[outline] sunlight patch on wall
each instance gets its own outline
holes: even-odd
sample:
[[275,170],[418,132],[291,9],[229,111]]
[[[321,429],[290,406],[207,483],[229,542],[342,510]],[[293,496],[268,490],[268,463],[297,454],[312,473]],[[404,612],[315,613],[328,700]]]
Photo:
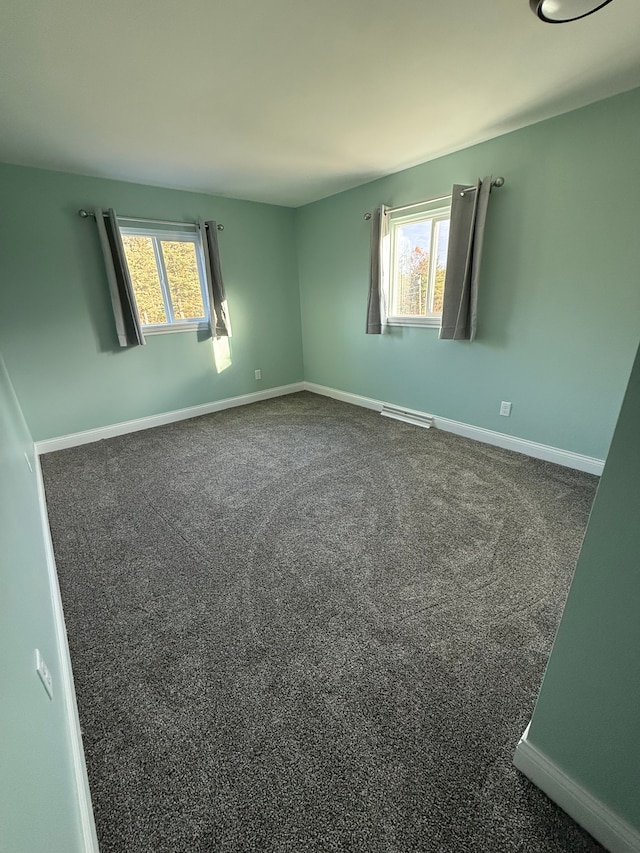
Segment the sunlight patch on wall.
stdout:
[[230,343],[228,337],[222,337],[218,338],[213,338],[213,346],[216,369],[219,374],[231,366],[232,361],[231,354]]

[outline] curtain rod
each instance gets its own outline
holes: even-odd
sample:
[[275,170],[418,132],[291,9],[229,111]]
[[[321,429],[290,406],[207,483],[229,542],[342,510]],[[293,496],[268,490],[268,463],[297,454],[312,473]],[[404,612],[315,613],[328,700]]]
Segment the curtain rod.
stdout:
[[[418,207],[431,203],[435,203],[440,201],[444,201],[451,198],[451,194],[443,196],[429,199],[419,202],[386,209],[388,213],[389,213],[412,209]],[[499,187],[503,186],[505,181],[503,177],[496,177],[491,183],[491,187]],[[464,188],[460,193],[462,197],[468,192],[476,189],[476,185]],[[369,211],[363,215],[365,220],[370,220],[372,215]]]
[[[125,220],[132,222],[155,224],[159,224],[175,226],[183,226],[187,225],[196,227],[197,223],[192,222],[160,220],[125,216],[119,215],[117,219]],[[80,209],[78,212],[81,218],[95,217],[95,213],[88,211],[85,209]],[[225,226],[218,222],[217,227],[217,231],[223,231]]]

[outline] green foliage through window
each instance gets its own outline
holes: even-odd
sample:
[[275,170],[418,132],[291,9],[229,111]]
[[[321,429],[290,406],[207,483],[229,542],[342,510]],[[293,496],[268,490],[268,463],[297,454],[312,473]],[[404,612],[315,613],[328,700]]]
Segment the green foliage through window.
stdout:
[[166,323],[167,319],[158,274],[152,239],[144,236],[123,235],[123,240],[127,261],[136,299],[140,320],[143,325]]
[[449,209],[441,209],[392,218],[390,224],[389,266],[390,318],[431,318],[439,316],[442,312],[449,230]]
[[198,238],[194,234],[141,232],[135,229],[122,228],[122,237],[140,320],[143,326],[199,324],[207,320],[207,305],[204,294]]
[[205,316],[195,251],[195,244],[190,242],[167,241],[163,240],[161,244],[168,283],[176,319],[181,320],[200,318]]

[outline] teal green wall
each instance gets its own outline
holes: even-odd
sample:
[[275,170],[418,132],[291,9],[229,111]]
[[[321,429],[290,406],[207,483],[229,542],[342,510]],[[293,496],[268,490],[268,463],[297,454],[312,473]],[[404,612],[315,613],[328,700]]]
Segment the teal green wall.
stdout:
[[[0,573],[0,652],[3,660],[0,711],[1,754],[0,793],[0,849],[12,853],[73,853],[82,849],[80,829],[61,689],[61,679],[38,502],[36,476],[30,472],[25,460],[25,452],[34,466],[33,445],[0,354]],[[40,649],[53,677],[55,698],[49,700],[35,670],[35,648]]]
[[637,733],[640,714],[640,529],[639,519],[640,501],[640,350],[633,369],[594,505],[573,582],[530,727],[528,739],[561,768],[630,823],[640,830],[640,740]]
[[[298,210],[297,233],[305,376],[306,380],[596,457],[605,458],[640,334],[640,249],[637,192],[640,180],[640,90],[636,90],[348,191]],[[436,328],[392,328],[385,336],[364,335],[370,230],[362,215],[382,203],[398,205],[447,194],[454,182],[467,182],[487,174],[505,176],[505,187],[492,193],[480,286],[478,339],[474,343],[439,341]],[[497,413],[501,400],[513,401],[513,415],[506,419]]]
[[[0,207],[0,288],[1,292],[0,333],[6,363],[34,439],[38,440],[300,381],[302,374],[299,303],[294,238],[294,212],[290,209],[211,196],[0,164],[2,200]],[[225,225],[219,241],[233,331],[231,342],[232,366],[219,374],[215,370],[211,338],[199,339],[197,331],[149,336],[146,348],[118,349],[95,224],[78,216],[78,208],[113,207],[121,214],[173,220],[216,219]],[[262,369],[262,381],[255,381],[254,369]]]
[[[640,181],[640,90],[636,90],[410,169],[297,210],[179,191],[11,166],[0,166],[4,202],[0,208],[0,332],[6,361],[33,436],[37,440],[295,382],[307,380],[599,458],[605,458],[640,332],[640,289],[635,285],[640,261],[639,221],[633,189]],[[384,201],[396,205],[447,193],[454,181],[466,181],[488,173],[505,175],[506,185],[492,194],[481,281],[478,339],[474,343],[439,341],[437,329],[392,328],[382,337],[364,335],[370,229],[362,214]],[[213,363],[210,339],[199,339],[196,332],[149,337],[146,348],[118,350],[94,224],[77,217],[77,209],[101,204],[130,215],[175,219],[210,217],[224,222],[220,245],[233,325],[232,366],[219,374]],[[501,399],[514,403],[510,419],[497,415]],[[254,369],[262,369],[262,382],[254,380]]]
[[[205,195],[1,165],[2,201],[0,208],[0,338],[5,359],[33,437],[42,439],[305,379],[597,457],[606,455],[640,334],[640,245],[635,194],[640,182],[640,89],[369,184],[295,211]],[[531,742],[634,825],[640,827],[640,757],[635,728],[640,699],[638,603],[640,599],[638,507],[640,503],[640,363],[634,369],[565,612],[530,729]],[[79,849],[80,838],[61,703],[48,701],[33,669],[34,648],[41,648],[58,685],[60,678],[34,481],[22,454],[32,455],[31,439],[5,371],[0,362],[0,643],[6,663],[0,719],[4,750],[0,787],[1,842],[14,853],[41,850],[69,853]],[[492,196],[480,295],[479,338],[474,344],[438,341],[436,330],[415,328],[395,329],[381,338],[364,335],[369,237],[364,212],[383,202],[396,205],[446,193],[453,183],[489,173],[505,175],[506,185]],[[123,214],[173,219],[216,218],[226,225],[220,242],[233,326],[232,367],[217,374],[210,341],[190,332],[151,337],[146,348],[124,351],[117,348],[95,226],[77,216],[78,207],[113,206]],[[514,402],[510,420],[496,414],[502,398]],[[264,374],[260,384],[252,376],[258,366]]]

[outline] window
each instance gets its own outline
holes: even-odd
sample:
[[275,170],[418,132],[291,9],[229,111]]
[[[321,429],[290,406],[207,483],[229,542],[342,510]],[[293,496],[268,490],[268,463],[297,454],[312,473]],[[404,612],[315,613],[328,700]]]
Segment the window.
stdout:
[[418,212],[390,214],[386,278],[388,285],[388,323],[398,325],[417,325],[438,326],[441,320],[450,220],[450,204],[445,207],[441,205],[435,209],[424,204]]
[[207,327],[209,312],[202,253],[199,234],[193,231],[169,230],[160,231],[131,227],[121,224],[121,231],[127,263],[133,287],[139,318],[145,334]]

